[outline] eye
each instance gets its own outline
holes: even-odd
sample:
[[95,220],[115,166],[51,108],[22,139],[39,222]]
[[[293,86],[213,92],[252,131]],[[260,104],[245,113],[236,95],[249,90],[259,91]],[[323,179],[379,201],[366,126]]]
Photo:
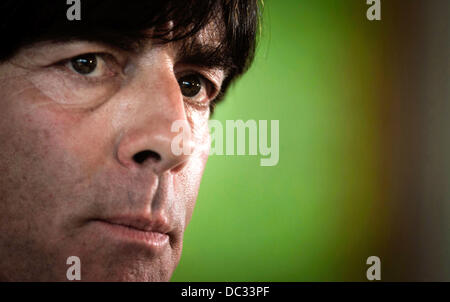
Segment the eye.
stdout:
[[70,60],[70,66],[73,70],[82,75],[88,75],[94,72],[98,66],[97,55],[93,54],[83,54],[85,55],[78,56]]
[[199,94],[202,89],[203,80],[200,76],[193,74],[189,75],[188,75],[180,77],[178,81],[180,88],[181,91],[184,96],[192,98]]
[[120,71],[120,67],[114,57],[106,53],[87,53],[74,57],[62,62],[69,70],[90,80],[98,80],[105,79],[117,75]]

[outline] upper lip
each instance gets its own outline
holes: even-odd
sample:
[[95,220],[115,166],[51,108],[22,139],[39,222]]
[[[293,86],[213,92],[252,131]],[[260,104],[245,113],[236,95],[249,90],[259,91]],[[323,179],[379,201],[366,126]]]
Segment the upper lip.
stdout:
[[98,219],[107,223],[119,225],[136,229],[141,231],[148,232],[156,232],[165,234],[170,232],[171,228],[167,221],[166,217],[160,217],[156,219],[151,219],[146,217],[140,216],[117,216],[113,217],[110,217],[102,219]]

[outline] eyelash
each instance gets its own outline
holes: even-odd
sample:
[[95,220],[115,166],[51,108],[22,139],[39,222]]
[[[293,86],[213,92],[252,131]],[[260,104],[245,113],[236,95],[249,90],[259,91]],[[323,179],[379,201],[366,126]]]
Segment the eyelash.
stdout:
[[[120,73],[119,71],[119,64],[116,59],[112,55],[105,53],[86,53],[65,59],[60,61],[55,64],[56,67],[61,68],[71,76],[88,84],[98,84],[102,82],[106,79],[113,77]],[[92,77],[79,73],[69,66],[72,60],[79,57],[89,55],[93,55],[102,60],[105,67],[108,73],[109,74],[98,77]],[[110,68],[111,64],[118,68]]]

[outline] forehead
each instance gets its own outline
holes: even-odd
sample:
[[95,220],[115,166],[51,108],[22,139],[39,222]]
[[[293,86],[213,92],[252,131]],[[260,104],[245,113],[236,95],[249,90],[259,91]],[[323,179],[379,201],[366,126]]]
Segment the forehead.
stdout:
[[218,47],[223,42],[225,34],[224,24],[221,19],[217,18],[211,20],[206,26],[199,31],[195,37],[201,44],[206,45]]
[[[153,29],[146,30],[145,38],[134,45],[138,48],[144,47],[150,44],[170,44],[175,49],[185,51],[188,49],[199,48],[201,47],[207,49],[217,49],[225,44],[224,38],[225,34],[224,24],[220,18],[213,18],[202,28],[193,34],[185,38],[181,39],[174,38],[173,36],[175,29],[172,21],[165,24],[157,29],[151,28]],[[155,35],[157,37],[162,32],[163,38],[154,38]]]
[[224,39],[225,35],[224,24],[219,20],[213,20],[207,24],[194,35],[185,39],[174,41],[169,43],[176,53],[177,61],[180,61],[196,65],[223,70],[225,75],[227,74],[230,66],[231,56],[228,43]]

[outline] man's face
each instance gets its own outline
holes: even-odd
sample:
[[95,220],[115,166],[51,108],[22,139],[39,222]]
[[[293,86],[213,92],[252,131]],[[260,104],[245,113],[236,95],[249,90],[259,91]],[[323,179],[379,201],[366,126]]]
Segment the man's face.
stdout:
[[[81,259],[81,280],[150,281],[169,280],[180,258],[184,231],[191,217],[209,148],[208,120],[209,116],[209,100],[214,97],[224,78],[222,70],[205,68],[183,63],[177,43],[159,45],[151,42],[137,52],[127,52],[90,42],[40,43],[21,50],[14,58],[0,65],[0,259],[0,280],[66,280],[67,258],[75,255]],[[171,131],[172,123],[179,120],[192,135],[182,144],[188,144],[194,150],[191,155],[175,155],[171,148],[172,140],[180,133]]]

